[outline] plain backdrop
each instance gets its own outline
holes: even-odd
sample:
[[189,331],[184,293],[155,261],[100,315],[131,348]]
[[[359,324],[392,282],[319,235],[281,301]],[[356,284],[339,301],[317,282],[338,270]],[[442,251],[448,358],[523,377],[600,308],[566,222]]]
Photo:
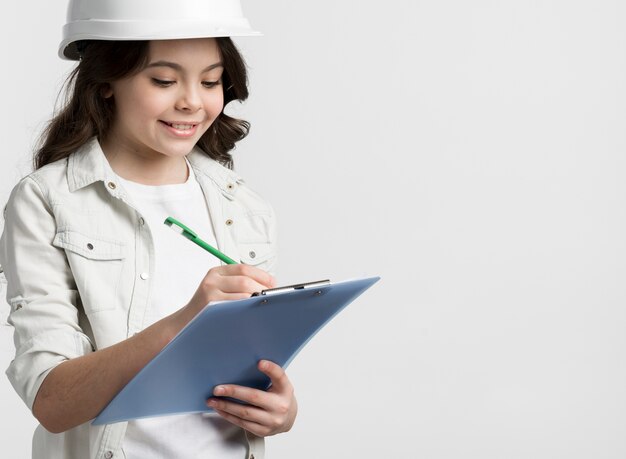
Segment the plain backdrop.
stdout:
[[[236,169],[277,209],[280,226],[279,282],[380,275],[383,279],[320,332],[288,367],[301,409],[292,432],[268,439],[269,459],[304,458],[626,458],[626,86],[626,3],[620,0],[528,0],[330,1],[246,0],[243,7],[253,26],[266,35],[237,40],[249,63],[251,96],[247,103],[226,110],[252,121],[251,133],[235,150]],[[18,179],[30,171],[32,150],[70,65],[56,57],[66,1],[4,2],[0,22],[2,118],[0,125],[0,199],[3,203]],[[0,428],[4,457],[28,458],[34,421],[4,376],[0,378]],[[0,366],[5,369],[13,355],[10,327],[1,327]]]

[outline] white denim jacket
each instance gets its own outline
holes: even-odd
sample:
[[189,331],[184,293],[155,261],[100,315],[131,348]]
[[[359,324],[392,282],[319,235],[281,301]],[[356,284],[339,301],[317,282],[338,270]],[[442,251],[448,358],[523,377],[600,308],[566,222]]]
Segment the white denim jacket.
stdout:
[[[24,178],[14,187],[4,210],[5,224],[0,241],[0,263],[7,280],[7,300],[11,308],[8,320],[14,327],[15,357],[6,372],[13,387],[31,410],[38,390],[45,377],[59,363],[120,342],[144,328],[143,319],[150,299],[155,257],[150,229],[117,178],[95,138],[67,158],[48,164]],[[187,156],[206,198],[219,249],[231,257],[273,273],[276,261],[276,224],[272,207],[247,187],[238,175],[208,157],[197,148]],[[33,458],[109,459],[125,457],[121,447],[127,423],[93,427],[89,422],[60,434],[51,434],[40,425],[36,430],[33,442]],[[261,459],[264,454],[264,439],[248,434],[249,458]]]

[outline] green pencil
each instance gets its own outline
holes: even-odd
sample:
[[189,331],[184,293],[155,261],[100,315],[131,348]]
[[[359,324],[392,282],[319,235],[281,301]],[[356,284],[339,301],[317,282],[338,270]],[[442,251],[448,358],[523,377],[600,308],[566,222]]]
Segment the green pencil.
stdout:
[[163,224],[168,226],[191,241],[195,243],[212,254],[222,261],[228,264],[237,264],[237,262],[210,245],[198,237],[196,233],[180,222],[172,217],[167,217]]

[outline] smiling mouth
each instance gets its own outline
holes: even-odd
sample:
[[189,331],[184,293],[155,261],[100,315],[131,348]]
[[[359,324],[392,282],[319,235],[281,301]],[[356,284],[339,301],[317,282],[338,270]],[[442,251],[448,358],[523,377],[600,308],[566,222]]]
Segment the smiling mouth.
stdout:
[[161,120],[161,122],[177,130],[183,131],[190,130],[197,126],[197,122],[196,124],[184,123],[171,123],[164,121]]

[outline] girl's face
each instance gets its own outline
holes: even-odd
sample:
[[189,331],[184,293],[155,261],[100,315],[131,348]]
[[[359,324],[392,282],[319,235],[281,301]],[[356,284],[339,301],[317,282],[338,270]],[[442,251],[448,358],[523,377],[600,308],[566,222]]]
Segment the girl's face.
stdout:
[[112,128],[107,139],[107,145],[118,153],[123,151],[141,155],[147,159],[157,158],[161,155],[176,157],[187,155],[221,112],[224,104],[221,80],[223,69],[219,49],[215,38],[150,41],[148,65],[136,75],[114,82],[106,96],[114,98],[115,112]]

